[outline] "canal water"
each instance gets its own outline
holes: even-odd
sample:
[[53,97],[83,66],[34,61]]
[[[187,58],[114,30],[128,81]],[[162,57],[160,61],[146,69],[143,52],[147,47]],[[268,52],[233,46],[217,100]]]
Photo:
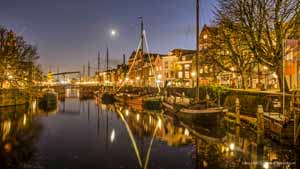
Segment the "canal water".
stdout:
[[255,134],[247,129],[227,125],[222,117],[218,117],[216,122],[204,122],[200,119],[182,120],[162,111],[153,112],[143,110],[139,107],[130,107],[122,105],[103,105],[97,99],[87,100],[80,100],[74,97],[59,102],[57,107],[46,111],[39,108],[34,101],[31,106],[21,106],[0,109],[0,168],[51,169],[132,169],[136,168],[161,169],[194,169],[207,168],[211,169],[240,168],[297,168],[299,159],[297,151],[292,148],[282,147],[266,139],[264,144],[257,144]]

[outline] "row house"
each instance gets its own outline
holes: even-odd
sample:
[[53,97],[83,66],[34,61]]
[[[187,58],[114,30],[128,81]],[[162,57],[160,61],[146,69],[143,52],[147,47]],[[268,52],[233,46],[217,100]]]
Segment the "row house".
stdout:
[[[233,66],[230,71],[225,71],[220,68],[212,59],[204,54],[209,51],[209,45],[213,45],[209,43],[211,36],[218,36],[218,28],[216,27],[204,25],[204,26],[199,36],[199,46],[200,54],[199,58],[200,62],[199,69],[199,76],[200,84],[216,83],[220,85],[238,88],[241,88],[241,78],[239,74],[233,72],[235,68]],[[299,51],[300,47],[300,40],[287,39],[285,42],[285,47],[284,68],[285,66],[284,73],[286,78],[290,89],[299,88],[300,85],[299,80],[300,71],[299,63],[300,55]],[[279,88],[278,83],[278,78],[275,72],[265,65],[254,62],[252,62],[250,71],[247,74],[247,79],[248,88],[263,88],[267,89],[274,88]],[[224,54],[229,51],[221,50],[216,54],[220,55]]]
[[162,72],[162,81],[164,85],[182,87],[189,87],[193,86],[195,76],[193,63],[193,59],[195,54],[195,50],[179,49],[175,49],[170,52],[166,56],[162,57],[162,67],[163,65]]
[[161,80],[162,64],[162,59],[160,59],[164,56],[160,54],[148,53],[143,53],[140,49],[138,52],[134,51],[131,55],[128,61],[128,71],[127,80],[130,85],[136,86],[151,87],[155,87],[158,83],[161,87],[162,84],[160,78]]

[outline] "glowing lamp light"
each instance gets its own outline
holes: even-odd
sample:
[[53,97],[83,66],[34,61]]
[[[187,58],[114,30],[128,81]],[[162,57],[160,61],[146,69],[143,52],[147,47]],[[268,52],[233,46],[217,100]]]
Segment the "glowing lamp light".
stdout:
[[263,164],[263,168],[265,169],[269,169],[269,163],[268,162],[264,162]]
[[184,133],[184,135],[189,136],[189,130],[185,128]]
[[276,73],[273,73],[272,76],[277,79],[278,77]]
[[196,72],[192,72],[191,75],[193,77],[197,76],[196,75]]
[[27,116],[28,115],[24,114],[23,121],[23,125],[25,126],[27,122]]
[[9,74],[8,79],[12,79],[13,77],[14,76],[10,75]]
[[233,143],[232,142],[229,146],[229,147],[232,152],[235,148],[235,144]]
[[160,118],[159,117],[157,124],[160,129],[161,129],[162,125],[162,122]]
[[140,117],[140,115],[138,113],[136,117],[137,121],[139,121]]
[[162,75],[160,74],[156,77],[159,79],[163,78],[162,77]]
[[129,110],[127,108],[125,111],[125,115],[128,116],[129,114]]

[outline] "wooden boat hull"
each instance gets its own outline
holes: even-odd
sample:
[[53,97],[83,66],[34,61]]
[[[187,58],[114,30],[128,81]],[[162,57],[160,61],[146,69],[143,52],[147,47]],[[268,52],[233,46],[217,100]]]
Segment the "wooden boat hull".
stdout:
[[128,96],[115,96],[115,99],[120,102],[126,103],[127,104],[131,104],[142,105],[142,102],[143,100],[141,96],[132,97]]
[[186,120],[190,121],[192,118],[194,121],[196,120],[203,123],[208,123],[212,124],[213,122],[217,120],[225,114],[226,110],[222,108],[217,108],[199,109],[194,110],[196,109],[183,108],[179,105],[175,105],[165,102],[162,103],[162,104],[166,111],[167,110],[169,112],[174,113],[178,118],[182,120]]
[[192,110],[184,108],[183,108],[179,105],[180,106],[173,105],[169,103],[165,102],[162,103],[162,104],[165,110],[170,113],[174,115],[182,122],[193,128],[199,132],[205,134],[205,135],[214,137],[221,138],[225,135],[224,134],[220,128],[223,119],[224,113],[223,114],[224,109],[210,109]]
[[156,110],[161,109],[161,103],[160,98],[156,97],[140,96],[130,96],[124,95],[126,96],[115,96],[115,99],[119,102],[121,102],[125,104],[132,105],[138,105],[144,107],[146,109],[152,110]]

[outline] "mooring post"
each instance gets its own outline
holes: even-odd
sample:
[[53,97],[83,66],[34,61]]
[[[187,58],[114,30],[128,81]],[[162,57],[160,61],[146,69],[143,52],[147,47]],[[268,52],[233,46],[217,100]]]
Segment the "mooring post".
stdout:
[[259,105],[257,111],[257,142],[258,144],[262,144],[264,139],[264,115],[263,106],[261,105]]
[[239,98],[236,98],[235,105],[236,119],[236,124],[239,125],[240,125],[240,103]]
[[298,117],[300,117],[298,109],[296,112],[294,109],[294,145],[297,145],[299,141],[298,142],[300,128],[299,124],[300,120],[299,120],[300,118]]
[[210,97],[207,93],[206,95],[206,108],[209,108],[209,103]]

